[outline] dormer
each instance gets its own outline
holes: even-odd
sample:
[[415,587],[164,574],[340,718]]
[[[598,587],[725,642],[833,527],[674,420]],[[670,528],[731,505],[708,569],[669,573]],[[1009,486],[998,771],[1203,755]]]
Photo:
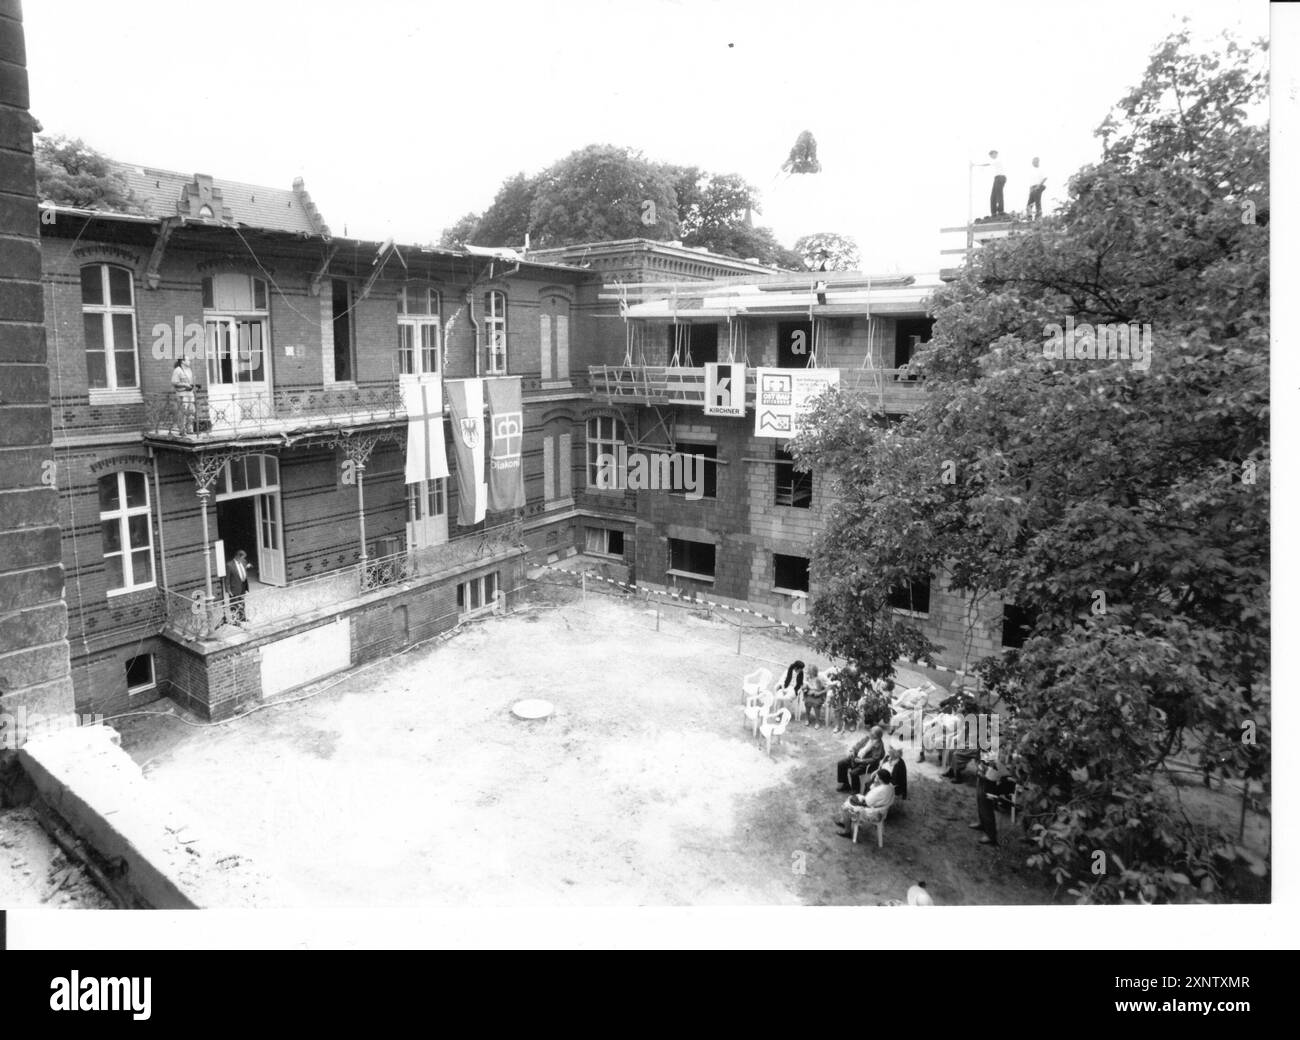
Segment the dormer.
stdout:
[[218,223],[232,223],[233,219],[230,209],[223,205],[221,191],[214,187],[213,179],[210,175],[196,174],[193,180],[182,189],[178,205],[178,215],[186,219]]

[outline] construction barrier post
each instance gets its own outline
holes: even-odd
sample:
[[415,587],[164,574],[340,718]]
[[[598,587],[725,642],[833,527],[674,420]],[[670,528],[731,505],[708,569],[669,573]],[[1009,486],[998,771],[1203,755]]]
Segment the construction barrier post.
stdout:
[[741,643],[743,632],[743,625],[738,625],[737,632],[737,655],[741,655]]

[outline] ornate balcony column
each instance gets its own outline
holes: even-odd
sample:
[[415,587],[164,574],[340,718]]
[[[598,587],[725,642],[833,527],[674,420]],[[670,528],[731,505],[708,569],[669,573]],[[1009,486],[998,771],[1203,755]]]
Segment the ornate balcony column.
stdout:
[[334,441],[334,446],[343,448],[358,490],[358,512],[360,543],[360,560],[363,570],[368,559],[365,523],[364,496],[364,473],[366,464],[371,456],[377,443],[381,439],[379,434],[352,434],[344,433]]
[[205,578],[206,602],[210,611],[214,598],[212,580],[212,566],[208,519],[208,504],[211,493],[211,488],[226,465],[237,454],[232,451],[202,452],[186,460],[196,484],[201,516]]

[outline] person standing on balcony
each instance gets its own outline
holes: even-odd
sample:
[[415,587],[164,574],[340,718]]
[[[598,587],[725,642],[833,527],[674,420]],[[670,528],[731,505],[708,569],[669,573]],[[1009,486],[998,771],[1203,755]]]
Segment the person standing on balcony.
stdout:
[[1040,219],[1042,215],[1042,197],[1044,192],[1046,179],[1044,171],[1040,168],[1040,158],[1036,156],[1031,159],[1030,186],[1026,209],[1026,216],[1034,220]]
[[227,565],[227,593],[230,605],[230,619],[234,624],[246,624],[245,598],[249,589],[248,574],[249,566],[245,550],[240,549],[234,555]]
[[1005,215],[1004,202],[1004,188],[1007,180],[1003,164],[999,158],[997,150],[990,150],[988,154],[993,175],[993,181],[990,199],[990,216],[995,217]]
[[194,375],[188,359],[183,356],[175,362],[171,379],[171,383],[175,398],[178,429],[183,436],[195,433],[195,392]]

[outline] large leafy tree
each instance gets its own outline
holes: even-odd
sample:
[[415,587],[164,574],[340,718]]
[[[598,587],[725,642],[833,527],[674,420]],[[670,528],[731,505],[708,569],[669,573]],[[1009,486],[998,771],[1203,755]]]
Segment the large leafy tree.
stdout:
[[640,238],[669,240],[677,238],[678,210],[672,179],[667,170],[631,149],[605,145],[590,145],[560,160],[539,177],[531,212],[533,244],[540,247],[567,245],[577,242]]
[[816,271],[841,271],[856,270],[860,263],[860,256],[856,240],[849,236],[828,232],[821,232],[800,237],[794,244],[794,252],[800,256],[806,268]]
[[35,143],[35,162],[39,195],[45,201],[90,210],[104,210],[126,213],[144,213],[142,208],[123,179],[113,169],[107,158],[80,139],[73,139],[60,135],[38,137]]
[[[985,245],[954,282],[935,293],[933,345],[916,360],[928,377],[923,407],[900,423],[885,422],[862,397],[829,394],[795,448],[798,459],[833,474],[844,496],[816,550],[823,591],[813,603],[812,624],[825,648],[892,654],[900,631],[882,609],[890,590],[924,574],[938,574],[972,603],[973,621],[1001,602],[1014,603],[1034,619],[1022,650],[982,666],[1014,713],[1013,753],[1019,765],[1034,863],[1085,901],[1173,900],[1236,892],[1244,860],[1258,875],[1266,866],[1236,844],[1236,832],[1183,806],[1172,774],[1179,759],[1248,783],[1269,777],[1268,129],[1252,121],[1267,93],[1257,54],[1230,41],[1216,53],[1194,54],[1186,34],[1175,34],[1155,51],[1142,81],[1101,124],[1104,158],[1074,175],[1064,210],[1020,235]],[[1068,318],[1077,323],[1151,326],[1151,350],[1139,359],[1069,360],[1046,357],[1045,345]]]

